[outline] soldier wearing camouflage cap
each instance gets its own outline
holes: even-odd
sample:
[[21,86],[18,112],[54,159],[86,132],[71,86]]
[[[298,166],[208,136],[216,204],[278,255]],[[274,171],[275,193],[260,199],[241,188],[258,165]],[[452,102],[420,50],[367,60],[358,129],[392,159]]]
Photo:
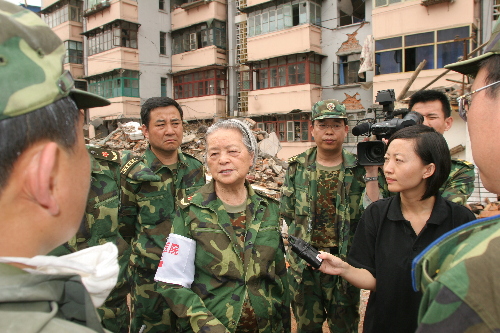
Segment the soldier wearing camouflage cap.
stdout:
[[[414,288],[425,292],[420,307],[418,332],[500,332],[500,313],[499,308],[500,288],[498,282],[500,271],[498,260],[500,253],[500,217],[495,216],[474,221],[437,240],[434,244],[413,261]],[[460,117],[467,121],[474,161],[477,165],[485,188],[492,193],[500,193],[500,177],[498,177],[498,166],[500,162],[500,154],[491,146],[500,140],[500,133],[497,126],[500,122],[500,20],[496,25],[482,55],[463,61],[451,64],[444,67],[475,78],[470,92],[458,98]]]
[[[362,194],[365,189],[378,195],[377,176],[366,178],[366,169],[358,165],[356,156],[342,148],[348,131],[346,106],[334,99],[318,101],[312,108],[312,124],[310,128],[316,143],[315,147],[289,159],[289,166],[282,189],[280,212],[289,227],[288,233],[311,243],[317,249],[337,255],[345,260],[351,244],[362,209]],[[294,253],[289,251],[287,258],[290,265],[289,273],[292,307],[297,322],[298,332],[322,332],[323,323],[327,319],[331,332],[357,332],[358,320],[359,290],[339,277],[328,275],[312,269]]]
[[[110,105],[108,101],[98,96],[74,89],[72,76],[63,70],[64,47],[61,41],[37,15],[18,6],[0,0],[0,157],[0,258],[0,328],[15,332],[65,331],[76,332],[104,332],[94,306],[100,305],[116,281],[117,266],[116,249],[113,245],[100,248],[101,254],[87,252],[71,259],[44,256],[49,252],[69,239],[76,233],[83,215],[90,182],[90,168],[88,155],[84,145],[82,108]],[[91,264],[89,254],[94,259]],[[75,272],[86,273],[81,276]]]

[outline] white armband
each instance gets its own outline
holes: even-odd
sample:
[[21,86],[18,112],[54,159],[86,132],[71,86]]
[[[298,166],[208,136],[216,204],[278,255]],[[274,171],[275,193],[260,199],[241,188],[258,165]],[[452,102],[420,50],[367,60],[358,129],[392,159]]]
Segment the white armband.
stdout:
[[186,288],[190,288],[193,281],[194,281],[195,268],[194,259],[195,261],[196,241],[180,235],[174,234],[170,234],[163,250],[162,257],[156,272],[154,279],[156,281],[180,285]]

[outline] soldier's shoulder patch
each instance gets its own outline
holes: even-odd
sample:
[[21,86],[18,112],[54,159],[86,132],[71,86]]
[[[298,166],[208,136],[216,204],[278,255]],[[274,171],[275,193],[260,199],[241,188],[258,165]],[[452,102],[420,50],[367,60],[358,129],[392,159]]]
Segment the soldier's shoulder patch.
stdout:
[[120,153],[116,151],[108,149],[93,147],[91,147],[87,146],[87,149],[90,154],[97,159],[104,160],[112,161],[113,162],[120,163]]
[[464,165],[470,167],[474,167],[474,164],[468,161],[461,159],[452,159],[452,163],[453,162]]
[[182,198],[179,202],[179,206],[182,210],[183,209],[190,205],[191,201],[193,197],[192,194],[191,196],[185,197]]
[[120,171],[121,174],[124,175],[128,175],[131,169],[138,163],[142,160],[140,157],[131,157],[128,161],[124,162],[124,163]]
[[297,160],[299,156],[300,155],[296,155],[294,156],[289,158],[287,162],[290,164],[293,163],[297,162]]

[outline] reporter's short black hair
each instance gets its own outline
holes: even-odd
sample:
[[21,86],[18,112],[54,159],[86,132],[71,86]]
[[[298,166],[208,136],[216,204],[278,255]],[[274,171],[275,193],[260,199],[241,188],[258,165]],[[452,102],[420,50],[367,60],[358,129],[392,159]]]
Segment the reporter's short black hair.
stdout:
[[413,106],[417,103],[423,102],[421,103],[436,101],[440,101],[441,103],[445,118],[451,117],[451,108],[449,100],[447,96],[443,92],[435,90],[423,90],[417,92],[410,97],[409,105],[409,109],[412,110]]
[[157,108],[162,107],[172,106],[176,107],[180,114],[181,120],[183,120],[183,111],[178,102],[171,98],[167,97],[151,97],[142,105],[140,114],[141,116],[141,122],[149,129],[150,116],[150,112]]
[[409,140],[415,140],[414,148],[416,153],[426,165],[431,163],[435,163],[435,172],[427,180],[427,186],[421,200],[423,200],[436,195],[440,195],[440,189],[447,179],[451,170],[451,157],[447,143],[443,135],[432,128],[424,125],[413,125],[402,129],[393,134],[389,139],[388,146],[396,139]]

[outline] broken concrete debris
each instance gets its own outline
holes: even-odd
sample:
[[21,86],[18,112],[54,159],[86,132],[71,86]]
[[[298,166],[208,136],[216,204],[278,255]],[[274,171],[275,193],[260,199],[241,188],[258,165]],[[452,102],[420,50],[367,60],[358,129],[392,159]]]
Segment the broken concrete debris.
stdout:
[[[283,184],[286,170],[288,166],[286,162],[276,157],[276,155],[281,148],[279,140],[274,132],[270,134],[264,131],[260,130],[254,132],[259,148],[259,154],[255,168],[248,174],[247,179],[255,189],[260,190],[273,197],[279,198],[280,189]],[[136,122],[129,122],[124,124],[118,123],[118,128],[102,139],[89,139],[88,143],[95,146],[119,151],[126,150],[130,150],[137,156],[142,155],[148,146],[148,141],[144,137],[140,128],[140,124]],[[208,126],[197,124],[185,124],[181,150],[193,156],[203,162],[206,147],[205,134]],[[245,118],[247,124],[252,127],[256,124],[253,120]]]

